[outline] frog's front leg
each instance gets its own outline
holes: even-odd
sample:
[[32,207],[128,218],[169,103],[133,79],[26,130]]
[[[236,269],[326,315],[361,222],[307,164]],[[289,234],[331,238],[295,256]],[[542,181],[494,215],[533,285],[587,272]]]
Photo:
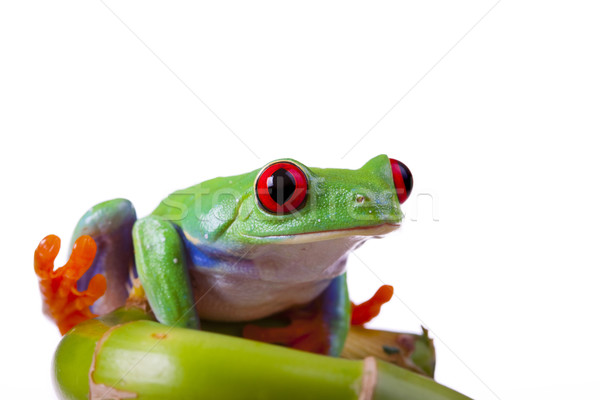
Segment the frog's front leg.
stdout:
[[158,321],[167,325],[194,328],[199,328],[199,319],[194,306],[192,289],[188,272],[186,255],[182,241],[175,227],[169,222],[154,216],[148,216],[136,222],[133,229],[133,240],[135,255],[135,261],[138,275],[147,297],[149,303]]

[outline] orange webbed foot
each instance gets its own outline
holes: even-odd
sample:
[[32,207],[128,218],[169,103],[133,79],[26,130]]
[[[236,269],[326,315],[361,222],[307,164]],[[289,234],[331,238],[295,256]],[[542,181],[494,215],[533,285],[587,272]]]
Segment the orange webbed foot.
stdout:
[[97,316],[89,310],[90,306],[105,293],[107,284],[104,276],[98,274],[91,279],[87,289],[83,292],[77,291],[77,282],[81,277],[91,266],[96,253],[96,244],[90,236],[81,236],[76,240],[69,261],[62,267],[54,270],[54,261],[60,249],[60,239],[54,235],[49,235],[40,242],[34,254],[34,268],[39,280],[39,285],[42,296],[44,313],[55,321],[61,333],[64,334],[77,324]]
[[393,287],[389,285],[382,285],[377,291],[372,298],[363,303],[356,305],[352,303],[351,325],[362,325],[370,321],[378,315],[379,315],[380,311],[382,305],[390,301],[393,295]]
[[316,310],[296,309],[284,314],[291,321],[289,325],[281,327],[268,327],[249,324],[244,326],[243,331],[243,337],[249,339],[269,343],[282,345],[296,349],[321,354],[327,354],[329,347],[329,340],[327,328],[321,312]]

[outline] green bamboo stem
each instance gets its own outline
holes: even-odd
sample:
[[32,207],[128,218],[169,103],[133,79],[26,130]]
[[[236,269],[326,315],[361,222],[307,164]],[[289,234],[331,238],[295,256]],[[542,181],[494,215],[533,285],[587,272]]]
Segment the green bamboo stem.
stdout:
[[55,353],[54,368],[57,391],[62,399],[119,399],[134,398],[143,400],[160,399],[301,399],[314,398],[339,399],[464,400],[468,398],[423,376],[373,358],[362,360],[350,360],[319,355],[209,332],[169,327],[149,320],[148,315],[137,309],[122,309],[103,317],[80,324],[64,337]]

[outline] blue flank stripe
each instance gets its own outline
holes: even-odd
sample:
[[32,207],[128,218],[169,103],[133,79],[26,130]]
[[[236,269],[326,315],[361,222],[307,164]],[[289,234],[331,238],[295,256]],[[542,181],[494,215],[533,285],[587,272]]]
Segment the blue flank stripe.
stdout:
[[213,249],[212,248],[210,252],[199,248],[184,237],[182,237],[185,245],[188,256],[191,262],[193,267],[206,268],[210,268],[217,267],[222,261],[218,256],[219,252]]

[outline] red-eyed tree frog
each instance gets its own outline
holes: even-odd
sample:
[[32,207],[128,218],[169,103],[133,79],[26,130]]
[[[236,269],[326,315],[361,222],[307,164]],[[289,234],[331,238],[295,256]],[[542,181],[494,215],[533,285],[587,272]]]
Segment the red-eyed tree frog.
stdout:
[[[40,278],[47,311],[54,317],[63,333],[78,322],[124,305],[133,288],[141,286],[157,321],[169,325],[199,329],[202,321],[244,322],[243,336],[330,355],[339,355],[351,323],[362,324],[378,313],[380,305],[391,298],[391,287],[383,286],[370,301],[354,307],[349,301],[345,273],[347,255],[371,237],[379,237],[397,229],[403,217],[400,206],[408,197],[413,185],[411,172],[404,164],[381,154],[356,170],[311,168],[291,159],[276,160],[257,170],[236,176],[216,178],[170,194],[149,216],[138,219],[131,203],[123,199],[110,200],[94,206],[80,219],[73,236],[73,251],[66,266],[52,273],[52,264],[60,246],[59,238],[51,235],[44,239],[36,252],[36,270]],[[250,322],[286,311],[291,324],[281,327],[263,327]]]

